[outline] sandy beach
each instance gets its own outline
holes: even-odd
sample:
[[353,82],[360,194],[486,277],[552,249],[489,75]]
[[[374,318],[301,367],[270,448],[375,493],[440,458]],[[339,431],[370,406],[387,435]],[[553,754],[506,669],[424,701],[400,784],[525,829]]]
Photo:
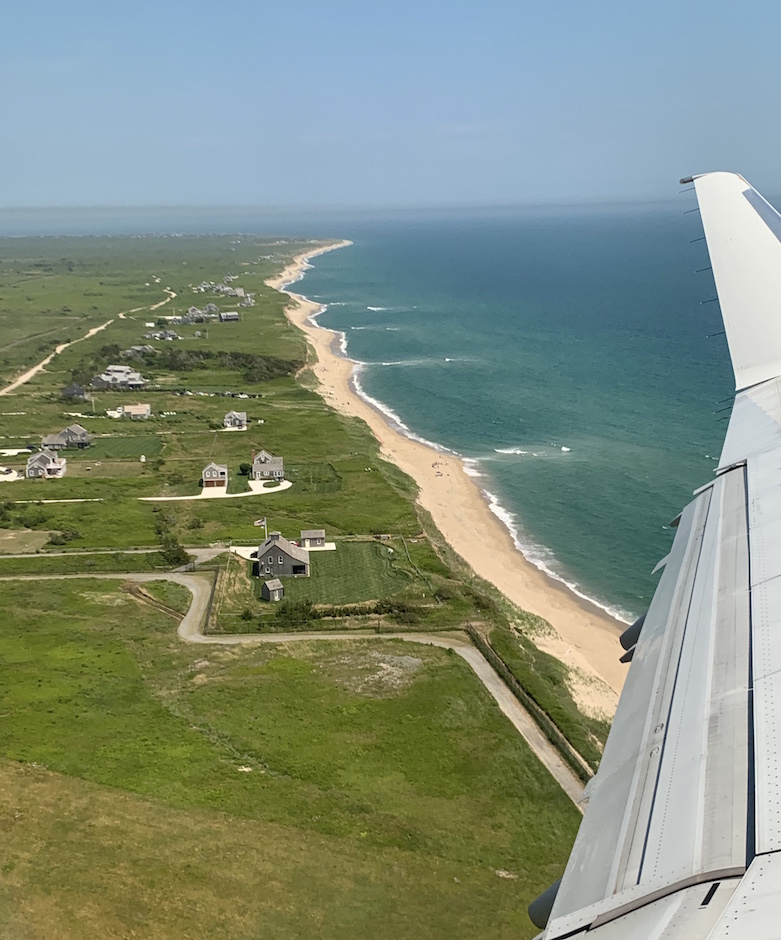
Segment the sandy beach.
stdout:
[[293,302],[287,308],[288,319],[306,334],[318,360],[311,365],[320,383],[319,391],[328,403],[343,413],[359,417],[367,423],[380,443],[381,454],[411,476],[420,487],[419,500],[453,549],[483,578],[489,581],[518,606],[547,620],[555,632],[534,638],[537,645],[580,673],[574,672],[573,692],[582,707],[612,716],[628,667],[618,662],[622,651],[617,638],[625,626],[528,562],[514,544],[511,535],[490,508],[482,492],[465,471],[462,461],[454,454],[444,454],[410,438],[389,425],[384,415],[358,395],[352,382],[354,363],[340,352],[340,334],[315,325],[310,318],[321,310],[320,305],[286,288],[304,274],[308,260],[322,253],[352,244],[348,240],[311,249],[296,257],[279,275],[267,281],[268,286],[287,293]]

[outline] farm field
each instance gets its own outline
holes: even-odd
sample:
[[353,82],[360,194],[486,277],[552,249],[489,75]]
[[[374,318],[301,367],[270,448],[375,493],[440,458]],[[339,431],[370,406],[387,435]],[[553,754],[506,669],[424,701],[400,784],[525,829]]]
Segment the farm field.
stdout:
[[[532,937],[524,903],[558,874],[562,845],[573,837],[579,815],[522,743],[464,662],[444,651],[392,641],[378,645],[309,642],[259,649],[203,649],[172,643],[172,619],[133,600],[108,581],[50,582],[43,594],[32,583],[0,584],[0,599],[9,615],[0,629],[0,659],[14,680],[0,684],[4,729],[0,750],[0,815],[13,821],[0,845],[0,926],[6,935],[51,936],[56,920],[60,936],[93,935],[122,938],[131,930],[168,937],[245,936],[399,937],[413,930],[420,937]],[[123,902],[132,883],[133,904]]]

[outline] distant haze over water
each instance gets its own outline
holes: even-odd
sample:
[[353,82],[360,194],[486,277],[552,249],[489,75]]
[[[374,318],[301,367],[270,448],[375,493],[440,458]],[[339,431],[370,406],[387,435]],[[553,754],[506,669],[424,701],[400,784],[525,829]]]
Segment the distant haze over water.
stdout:
[[715,295],[711,273],[693,274],[709,264],[704,242],[688,243],[701,235],[698,213],[682,216],[694,203],[690,193],[674,204],[537,209],[362,213],[286,213],[256,209],[0,210],[0,235],[248,232],[309,238],[350,238],[354,246],[317,258],[299,288],[328,307],[319,322],[345,333],[348,355],[361,362],[358,379],[364,393],[395,414],[414,434],[466,456],[469,470],[529,556],[584,594],[628,617],[644,610],[656,584],[650,570],[668,552],[673,536],[668,524],[690,498],[693,489],[711,479],[727,425],[713,413],[734,389],[724,336],[705,338],[722,329],[717,303],[700,304]]

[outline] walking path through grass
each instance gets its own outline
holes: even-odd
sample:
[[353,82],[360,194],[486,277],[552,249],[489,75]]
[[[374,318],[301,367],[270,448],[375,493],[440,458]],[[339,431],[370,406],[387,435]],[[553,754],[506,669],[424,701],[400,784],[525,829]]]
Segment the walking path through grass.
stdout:
[[0,581],[22,580],[97,579],[120,579],[141,582],[167,580],[183,585],[191,592],[193,599],[189,609],[179,624],[177,634],[185,642],[218,646],[245,645],[269,643],[282,643],[305,640],[376,640],[393,639],[451,649],[468,663],[501,710],[565,793],[581,811],[582,785],[532,719],[484,657],[468,640],[450,636],[407,633],[386,633],[382,634],[350,632],[328,633],[251,634],[214,636],[204,635],[203,630],[208,610],[212,587],[211,581],[197,575],[174,572],[158,573],[108,573],[12,576],[0,577]]
[[8,385],[0,390],[0,395],[5,395],[9,394],[27,382],[40,372],[58,355],[70,346],[89,338],[108,327],[113,322],[113,318],[104,323],[91,329],[83,336],[69,342],[63,343],[57,346],[54,351],[39,363],[25,372]]

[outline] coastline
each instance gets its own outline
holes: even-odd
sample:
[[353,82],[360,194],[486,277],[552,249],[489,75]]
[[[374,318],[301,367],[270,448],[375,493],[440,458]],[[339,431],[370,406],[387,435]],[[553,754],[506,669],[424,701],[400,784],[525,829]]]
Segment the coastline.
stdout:
[[573,693],[584,707],[612,716],[628,668],[619,662],[618,636],[626,626],[597,605],[573,592],[566,584],[536,567],[517,547],[510,530],[493,509],[488,497],[469,473],[468,465],[457,455],[410,436],[386,412],[361,393],[355,362],[346,357],[344,335],[317,325],[316,318],[323,306],[288,288],[304,276],[310,259],[326,252],[351,245],[345,240],[302,252],[281,272],[265,284],[288,295],[292,302],[285,311],[290,321],[305,333],[317,356],[311,367],[319,382],[319,394],[338,411],[365,420],[379,442],[381,454],[413,478],[419,487],[419,502],[431,515],[444,538],[480,577],[490,582],[519,607],[543,618],[553,627],[553,633],[533,637],[538,647],[583,674],[580,682],[575,672]]

